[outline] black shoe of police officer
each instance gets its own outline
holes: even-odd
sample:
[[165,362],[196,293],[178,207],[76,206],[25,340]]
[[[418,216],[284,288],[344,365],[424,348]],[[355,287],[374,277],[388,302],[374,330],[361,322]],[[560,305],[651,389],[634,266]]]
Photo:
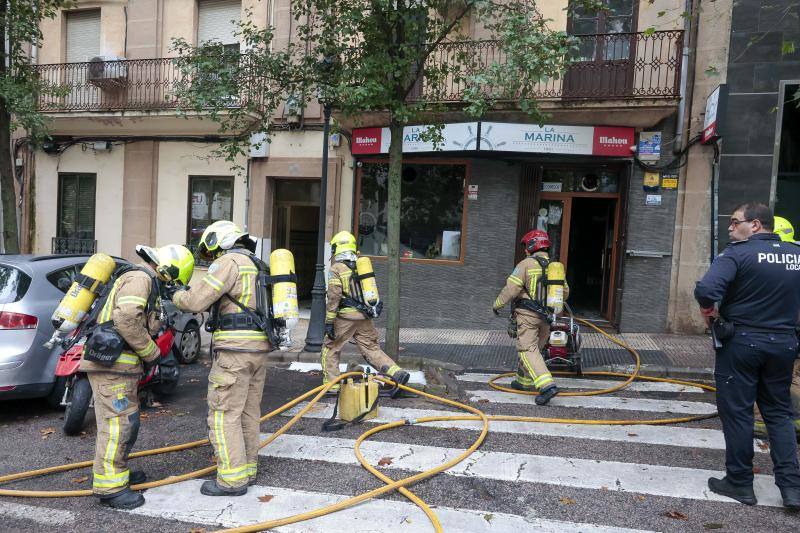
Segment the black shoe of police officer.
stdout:
[[245,495],[248,489],[248,485],[234,489],[229,489],[223,488],[218,485],[216,480],[208,480],[203,483],[200,491],[203,495],[212,496],[238,496]]
[[800,488],[791,487],[793,488],[781,488],[780,491],[782,496],[783,502],[784,507],[794,510],[800,510]]
[[139,493],[131,491],[127,486],[125,489],[111,495],[99,497],[101,505],[107,506],[116,509],[130,510],[142,506],[145,502],[144,496]]
[[540,406],[548,404],[551,399],[557,395],[560,391],[555,384],[548,387],[540,391],[538,395],[535,398],[535,403]]
[[708,479],[708,486],[711,491],[717,494],[731,498],[747,505],[755,505],[757,500],[754,492],[752,486],[738,486],[733,484],[725,477],[721,479],[712,477]]
[[141,484],[146,482],[147,478],[146,473],[142,470],[131,470],[129,476],[129,485],[136,485]]

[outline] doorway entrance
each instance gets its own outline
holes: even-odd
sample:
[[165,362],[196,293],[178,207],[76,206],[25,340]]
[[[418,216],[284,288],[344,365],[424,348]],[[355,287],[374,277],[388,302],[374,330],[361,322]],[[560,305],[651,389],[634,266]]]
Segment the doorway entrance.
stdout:
[[310,300],[315,273],[319,216],[319,180],[291,179],[275,179],[275,200],[273,214],[272,249],[285,248],[290,250],[294,256],[298,296],[302,308],[305,300]]
[[551,243],[551,258],[564,263],[570,291],[568,302],[576,316],[594,321],[615,323],[615,297],[620,241],[621,198],[617,188],[619,174],[609,169],[594,173],[575,169],[546,169],[542,171],[542,182],[536,213],[536,227],[548,232]]

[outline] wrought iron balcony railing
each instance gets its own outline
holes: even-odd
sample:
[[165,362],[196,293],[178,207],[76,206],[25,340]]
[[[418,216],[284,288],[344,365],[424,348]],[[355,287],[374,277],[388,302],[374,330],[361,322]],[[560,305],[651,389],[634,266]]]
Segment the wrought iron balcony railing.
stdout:
[[92,254],[96,253],[97,241],[92,239],[78,239],[58,237],[52,237],[51,253],[54,254],[75,255]]
[[[670,31],[577,35],[578,49],[569,68],[558,78],[541,81],[533,86],[528,96],[540,99],[585,99],[678,98],[679,93],[683,31]],[[42,65],[34,67],[45,83],[60,90],[61,96],[40,96],[39,109],[44,112],[165,110],[176,109],[182,104],[177,94],[179,88],[198,80],[206,84],[213,84],[217,78],[201,77],[186,72],[176,58],[159,58]],[[470,75],[485,72],[495,63],[504,63],[507,59],[497,41],[459,41],[441,43],[427,59],[426,71],[439,73],[436,78],[423,78],[411,95],[411,99],[444,102],[457,102],[463,99]],[[234,69],[242,79],[235,80],[236,94],[224,95],[218,100],[232,107],[255,101],[260,102],[267,89],[266,84],[256,73],[250,74],[248,55],[232,56],[231,61],[239,61],[240,68]],[[487,84],[481,89],[496,97],[498,89]],[[500,99],[514,100],[520,95],[502,95]]]

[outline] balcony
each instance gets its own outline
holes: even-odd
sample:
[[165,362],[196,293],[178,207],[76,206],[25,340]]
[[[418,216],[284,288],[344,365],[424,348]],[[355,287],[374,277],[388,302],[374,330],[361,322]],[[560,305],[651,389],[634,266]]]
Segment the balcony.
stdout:
[[96,251],[97,241],[92,239],[79,239],[59,237],[53,237],[51,244],[51,254],[75,255],[94,254]]
[[[536,84],[527,96],[542,100],[551,100],[668,99],[678,99],[680,95],[680,75],[684,32],[678,30],[647,33],[618,33],[574,36],[579,42],[571,65],[560,79],[550,79]],[[492,64],[506,62],[506,56],[496,41],[461,41],[442,43],[428,58],[425,68],[435,71],[442,71],[442,65],[461,65],[458,75],[447,76],[445,82],[436,86],[426,84],[424,79],[411,96],[416,100],[444,103],[461,101],[467,85],[463,77],[484,71]],[[502,95],[501,99],[513,101],[520,95]],[[489,85],[483,88],[490,95],[497,89]]]

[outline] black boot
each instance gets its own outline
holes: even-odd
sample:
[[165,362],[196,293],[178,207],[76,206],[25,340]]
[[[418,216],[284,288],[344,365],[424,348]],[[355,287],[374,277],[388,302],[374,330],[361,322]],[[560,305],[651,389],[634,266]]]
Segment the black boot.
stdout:
[[511,382],[511,388],[520,391],[533,392],[537,389],[532,385],[526,385],[522,383],[516,379]]
[[130,510],[142,506],[145,502],[145,498],[139,493],[132,491],[127,487],[121,491],[111,495],[99,497],[101,505],[107,506],[116,509]]
[[780,488],[784,507],[794,510],[800,510],[800,488],[793,487],[789,488]]
[[248,485],[234,489],[228,489],[220,487],[215,480],[209,480],[204,482],[201,488],[201,494],[209,496],[240,496],[246,494],[248,489]]
[[129,477],[129,485],[136,485],[141,484],[146,482],[147,477],[144,471],[140,470],[131,470]]
[[738,486],[733,484],[725,477],[721,479],[711,477],[708,481],[709,490],[717,494],[731,498],[747,505],[755,505],[757,502],[752,486]]
[[535,398],[535,403],[540,406],[548,404],[551,399],[557,395],[560,391],[555,384],[548,387],[540,391],[538,395]]

